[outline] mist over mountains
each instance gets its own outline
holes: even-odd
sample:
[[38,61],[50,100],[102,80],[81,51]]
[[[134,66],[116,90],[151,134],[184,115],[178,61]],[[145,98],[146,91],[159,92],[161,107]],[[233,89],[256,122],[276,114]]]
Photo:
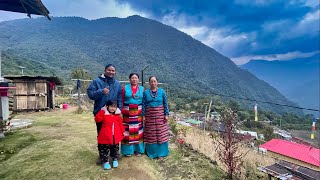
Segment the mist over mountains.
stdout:
[[[320,53],[308,58],[302,58],[286,61],[280,61],[252,60],[246,64],[242,65],[241,68],[245,69],[255,75],[259,78],[267,82],[278,90],[289,99],[297,103],[303,107],[316,109],[320,109],[320,91],[319,87],[320,81]],[[305,111],[305,113],[312,113],[312,111]],[[315,116],[319,113],[314,112]]]

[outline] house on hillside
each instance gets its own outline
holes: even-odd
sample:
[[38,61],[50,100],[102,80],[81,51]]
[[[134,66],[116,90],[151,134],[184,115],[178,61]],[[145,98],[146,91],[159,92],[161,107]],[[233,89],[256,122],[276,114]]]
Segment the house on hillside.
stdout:
[[256,139],[258,139],[258,133],[253,131],[248,131],[238,130],[235,132],[245,135],[249,135],[255,138]]
[[215,112],[211,112],[211,118],[215,120],[216,121],[220,121],[221,120],[221,116],[218,112],[214,111]]
[[207,123],[207,129],[210,131],[214,131],[218,133],[224,132],[225,130],[225,125],[223,123],[215,121],[210,121],[208,122]]
[[190,113],[190,118],[193,119],[200,121],[203,121],[205,118],[205,114],[201,113],[196,113],[193,111],[195,113]]
[[268,174],[269,180],[271,180],[273,177],[277,179],[286,180],[294,180],[298,179],[311,180],[316,180],[320,179],[320,171],[318,171],[305,167],[292,163],[285,161],[280,161],[269,166],[261,167],[257,168],[261,171],[267,174]]
[[202,125],[203,122],[202,121],[198,121],[194,119],[188,118],[190,119],[183,120],[186,122],[190,124],[192,125],[190,126],[194,126],[199,127],[201,123]]
[[291,140],[292,136],[290,132],[289,134],[289,132],[275,127],[274,130],[274,135],[275,133],[278,137],[279,138],[287,140]]
[[302,144],[297,143],[279,139],[273,139],[261,145],[260,144],[260,149],[266,151],[266,154],[274,157],[280,160],[284,160],[301,166],[310,168],[315,170],[320,171],[320,149]]
[[61,80],[57,77],[33,76],[5,76],[4,78],[10,81],[16,87],[11,97],[13,102],[13,106],[12,110],[15,111],[40,110],[51,109],[55,107],[55,101],[54,99],[56,86],[62,84]]

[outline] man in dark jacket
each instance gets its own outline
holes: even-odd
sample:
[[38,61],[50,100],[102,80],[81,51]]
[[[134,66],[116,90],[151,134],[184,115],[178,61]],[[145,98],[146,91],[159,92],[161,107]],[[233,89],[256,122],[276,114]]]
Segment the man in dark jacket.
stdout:
[[[116,71],[115,66],[111,64],[108,64],[105,68],[105,73],[93,80],[88,87],[87,90],[88,97],[92,100],[94,100],[94,104],[93,115],[95,115],[99,112],[101,108],[105,106],[107,101],[110,100],[116,100],[117,102],[117,106],[120,110],[122,107],[122,88],[120,82],[114,78]],[[96,124],[97,129],[97,133],[98,135],[102,125],[102,122]],[[98,162],[97,160],[98,165],[100,161],[100,157]]]

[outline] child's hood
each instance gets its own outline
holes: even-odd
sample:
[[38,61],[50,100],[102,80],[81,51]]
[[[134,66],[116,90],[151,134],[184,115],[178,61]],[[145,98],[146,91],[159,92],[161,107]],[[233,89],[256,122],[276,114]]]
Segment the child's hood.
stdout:
[[[105,113],[105,115],[110,115],[109,110],[108,112],[107,107],[104,107],[100,110],[103,110]],[[121,111],[118,107],[115,112],[116,115],[120,115],[121,113]]]

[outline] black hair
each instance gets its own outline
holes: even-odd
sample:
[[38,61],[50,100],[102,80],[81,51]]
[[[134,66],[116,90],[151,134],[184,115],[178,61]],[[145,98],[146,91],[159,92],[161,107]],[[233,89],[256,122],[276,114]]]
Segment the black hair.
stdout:
[[155,78],[158,82],[158,80],[156,76],[151,76],[150,75],[149,80],[150,83],[151,78]]
[[105,70],[110,67],[114,67],[116,69],[114,65],[112,64],[108,64],[105,66]]
[[139,74],[137,73],[132,73],[129,75],[129,79],[131,79],[132,76],[135,75],[138,77],[139,80]]
[[106,106],[117,105],[117,101],[115,100],[108,100],[106,104]]

